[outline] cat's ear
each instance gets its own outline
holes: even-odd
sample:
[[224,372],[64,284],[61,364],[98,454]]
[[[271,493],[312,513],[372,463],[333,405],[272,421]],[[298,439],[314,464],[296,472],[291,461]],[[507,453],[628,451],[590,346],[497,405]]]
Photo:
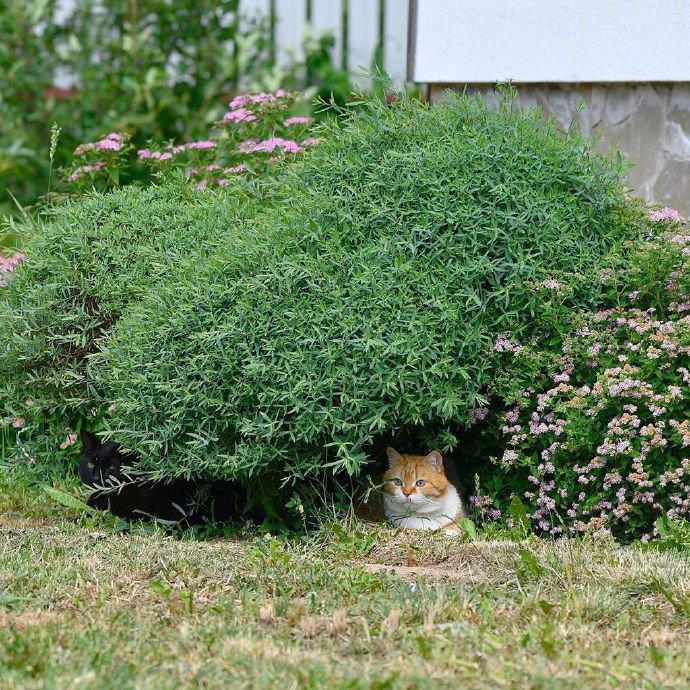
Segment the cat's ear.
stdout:
[[80,433],[83,446],[84,452],[89,453],[93,453],[100,447],[101,443],[99,438],[94,434],[83,429],[82,429]]
[[441,453],[437,450],[433,450],[425,458],[434,470],[439,473],[443,473],[443,461]]
[[389,467],[391,467],[401,460],[402,456],[394,449],[391,447],[387,447],[386,451],[389,464]]

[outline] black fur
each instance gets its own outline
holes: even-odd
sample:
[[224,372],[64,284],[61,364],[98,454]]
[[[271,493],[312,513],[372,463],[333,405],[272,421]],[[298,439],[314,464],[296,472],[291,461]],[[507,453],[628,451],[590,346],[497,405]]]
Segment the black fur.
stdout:
[[153,518],[188,525],[197,524],[207,517],[221,523],[238,519],[242,512],[237,501],[244,500],[245,493],[235,482],[195,482],[181,479],[170,482],[141,481],[128,475],[125,469],[136,464],[137,454],[123,452],[116,442],[103,442],[95,435],[82,429],[81,436],[83,449],[79,465],[79,473],[83,483],[94,489],[87,499],[87,504],[100,510],[108,510],[117,516],[130,520]]

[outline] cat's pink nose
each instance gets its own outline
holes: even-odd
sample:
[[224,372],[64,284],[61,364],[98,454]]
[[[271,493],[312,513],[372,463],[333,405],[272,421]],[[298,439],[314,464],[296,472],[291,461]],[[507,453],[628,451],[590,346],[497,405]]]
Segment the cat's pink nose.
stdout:
[[408,497],[414,492],[414,488],[403,487],[402,492],[406,497]]

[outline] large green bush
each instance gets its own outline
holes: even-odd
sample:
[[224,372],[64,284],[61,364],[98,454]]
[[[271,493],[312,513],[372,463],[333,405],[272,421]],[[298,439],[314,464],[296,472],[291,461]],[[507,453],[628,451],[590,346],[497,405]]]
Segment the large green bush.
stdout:
[[205,255],[213,253],[221,238],[225,246],[243,233],[239,219],[250,208],[238,186],[231,192],[200,195],[181,182],[160,187],[130,188],[105,195],[96,193],[53,209],[49,216],[16,224],[16,231],[21,237],[27,259],[0,290],[0,382],[3,404],[12,415],[41,424],[52,416],[60,428],[74,424],[92,408],[105,401],[96,389],[89,371],[89,359],[123,313],[135,302],[158,288],[163,279],[175,284],[175,275],[188,263],[202,262]]
[[[488,111],[480,100],[456,96],[432,106],[403,98],[392,105],[365,103],[342,122],[329,123],[325,142],[285,174],[276,204],[255,219],[251,243],[227,242],[206,263],[149,293],[123,317],[94,363],[94,376],[116,406],[111,425],[114,436],[142,454],[142,468],[160,476],[240,477],[270,471],[293,478],[324,467],[355,472],[366,460],[366,449],[377,438],[413,429],[420,434],[442,434],[447,426],[463,426],[487,394],[501,350],[510,338],[552,338],[557,329],[536,285],[573,272],[591,273],[610,249],[638,231],[626,212],[620,164],[593,154],[588,143],[576,135],[564,136],[538,112],[518,113],[507,104],[498,112]],[[572,296],[573,307],[587,303],[587,292]]]

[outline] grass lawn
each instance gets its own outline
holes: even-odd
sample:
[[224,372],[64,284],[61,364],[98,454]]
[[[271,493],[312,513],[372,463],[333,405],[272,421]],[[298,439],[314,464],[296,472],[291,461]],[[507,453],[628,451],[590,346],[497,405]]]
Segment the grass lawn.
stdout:
[[303,539],[279,539],[255,533],[206,541],[175,538],[153,529],[118,533],[107,518],[85,516],[52,503],[39,489],[0,479],[0,689],[143,688],[512,688],[690,688],[690,554],[620,546],[608,541],[473,541],[366,526],[330,525]]

